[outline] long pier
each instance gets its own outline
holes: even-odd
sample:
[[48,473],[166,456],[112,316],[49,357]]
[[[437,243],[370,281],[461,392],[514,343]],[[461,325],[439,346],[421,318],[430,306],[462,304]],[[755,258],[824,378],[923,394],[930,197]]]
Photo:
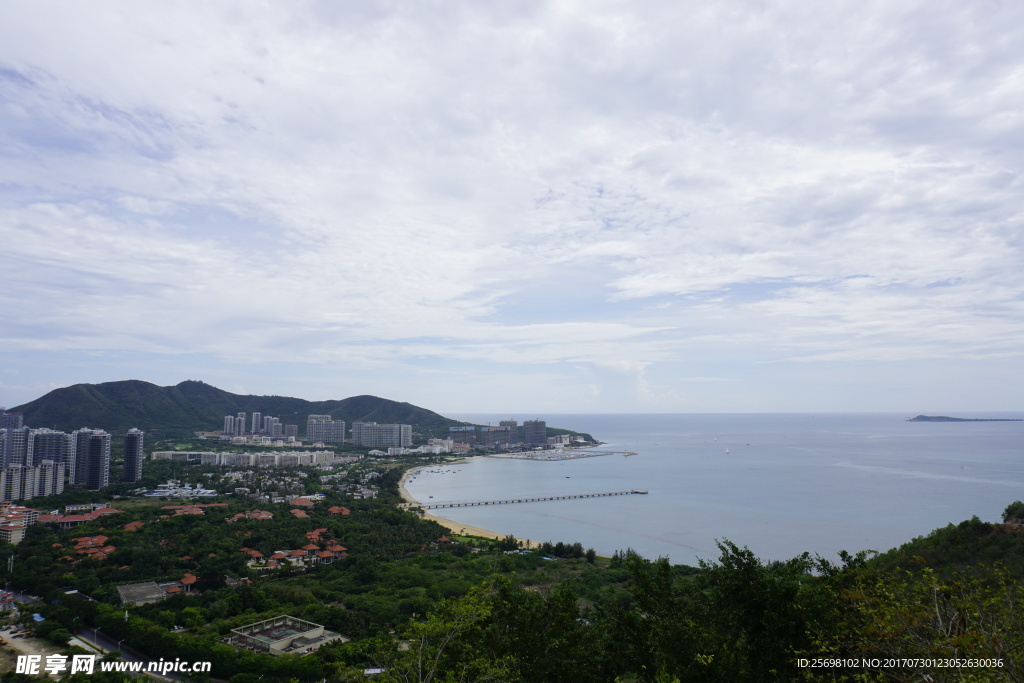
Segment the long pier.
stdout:
[[648,494],[647,490],[634,489],[634,490],[554,496],[535,497],[485,501],[453,503],[433,503],[419,504],[419,507],[426,509],[446,508],[521,503],[601,497],[637,494]]
[[604,451],[573,448],[575,449],[524,451],[486,454],[482,457],[509,459],[518,459],[548,461],[561,461],[584,458],[597,457],[608,455],[617,455],[630,456],[637,455],[637,452],[625,451]]

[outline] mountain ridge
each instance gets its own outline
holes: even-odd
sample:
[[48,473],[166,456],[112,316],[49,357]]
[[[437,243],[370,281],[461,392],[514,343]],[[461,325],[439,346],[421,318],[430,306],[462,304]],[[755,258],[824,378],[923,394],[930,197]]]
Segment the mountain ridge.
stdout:
[[224,416],[245,412],[250,420],[253,411],[280,418],[282,424],[298,424],[303,432],[309,414],[327,414],[350,424],[355,421],[411,424],[429,428],[438,428],[467,424],[411,404],[368,395],[355,396],[338,400],[315,401],[274,395],[259,396],[234,394],[197,380],[186,380],[175,385],[162,387],[146,381],[133,379],[93,384],[78,384],[53,390],[39,398],[7,410],[23,413],[25,425],[71,430],[87,426],[119,431],[135,427],[143,430],[162,429],[185,429],[199,431],[213,431],[221,428]]

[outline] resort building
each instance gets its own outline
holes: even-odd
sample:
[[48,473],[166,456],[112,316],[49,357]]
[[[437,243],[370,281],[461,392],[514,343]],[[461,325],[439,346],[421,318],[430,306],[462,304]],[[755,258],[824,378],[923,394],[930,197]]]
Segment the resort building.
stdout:
[[354,422],[352,428],[352,443],[371,448],[397,447],[408,448],[412,443],[412,425],[390,424],[378,424],[374,422]]
[[313,443],[337,443],[342,445],[345,441],[346,425],[344,420],[335,420],[329,415],[309,415],[307,419],[306,434],[306,441]]
[[538,419],[536,420],[528,420],[524,422],[524,443],[529,446],[532,445],[546,445],[547,441],[546,422]]

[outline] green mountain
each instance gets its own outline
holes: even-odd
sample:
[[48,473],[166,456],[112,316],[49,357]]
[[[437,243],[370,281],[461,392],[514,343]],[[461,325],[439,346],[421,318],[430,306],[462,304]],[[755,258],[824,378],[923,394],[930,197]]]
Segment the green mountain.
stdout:
[[300,424],[300,433],[304,433],[306,420],[309,414],[327,414],[347,422],[362,421],[409,424],[431,429],[464,424],[411,404],[365,395],[336,400],[314,402],[292,397],[244,395],[233,394],[199,381],[188,380],[165,388],[138,379],[97,384],[80,384],[54,390],[34,401],[9,409],[23,414],[26,425],[67,430],[89,427],[120,431],[135,427],[145,430],[220,430],[224,416],[245,412],[249,417],[255,411],[280,418],[282,424]]

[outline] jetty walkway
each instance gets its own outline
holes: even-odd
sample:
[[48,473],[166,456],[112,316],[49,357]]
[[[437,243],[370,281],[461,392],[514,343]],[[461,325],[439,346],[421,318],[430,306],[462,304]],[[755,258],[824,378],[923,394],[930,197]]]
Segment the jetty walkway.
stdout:
[[487,454],[482,457],[493,458],[535,460],[548,461],[559,461],[613,455],[634,456],[637,452],[625,451],[605,451],[578,449],[562,449],[556,450],[522,451],[506,453],[497,453]]
[[502,500],[448,503],[420,503],[418,507],[429,509],[463,507],[474,506],[493,505],[547,501],[577,499],[638,494],[648,494],[647,490],[634,489],[623,491],[553,496],[522,498],[514,498]]

